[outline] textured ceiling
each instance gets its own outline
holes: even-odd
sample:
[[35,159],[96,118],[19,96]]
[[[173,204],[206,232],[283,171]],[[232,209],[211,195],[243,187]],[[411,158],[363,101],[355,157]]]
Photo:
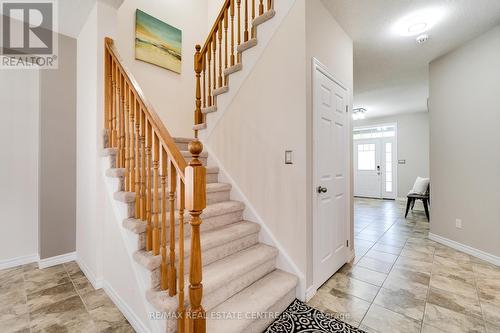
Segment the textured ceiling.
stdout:
[[[322,0],[337,21],[351,37],[354,41],[354,107],[363,107],[367,109],[367,117],[375,117],[401,113],[427,111],[426,103],[428,95],[428,63],[467,41],[489,30],[500,23],[500,0],[352,0]],[[442,8],[445,14],[442,20],[428,32],[430,39],[426,44],[417,45],[414,37],[402,37],[394,33],[392,28],[399,19],[415,11],[433,7]]]

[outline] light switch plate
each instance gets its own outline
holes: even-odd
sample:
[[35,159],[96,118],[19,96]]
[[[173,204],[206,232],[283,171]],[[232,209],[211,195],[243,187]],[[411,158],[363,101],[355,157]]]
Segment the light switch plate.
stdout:
[[287,150],[286,152],[285,150],[285,164],[293,164],[293,155],[291,150]]

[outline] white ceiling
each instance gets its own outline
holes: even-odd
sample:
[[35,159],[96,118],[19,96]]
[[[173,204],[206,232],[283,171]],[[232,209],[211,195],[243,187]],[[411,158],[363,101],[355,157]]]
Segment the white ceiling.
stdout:
[[[417,1],[403,0],[322,0],[337,21],[354,41],[354,107],[363,107],[367,109],[367,118],[376,117],[394,114],[426,111],[428,92],[428,66],[429,62],[450,51],[467,41],[487,31],[500,23],[500,0],[421,0]],[[425,44],[417,45],[414,37],[401,37],[392,31],[395,22],[414,11],[433,7],[442,7],[445,13],[444,18],[428,32],[430,39]]]

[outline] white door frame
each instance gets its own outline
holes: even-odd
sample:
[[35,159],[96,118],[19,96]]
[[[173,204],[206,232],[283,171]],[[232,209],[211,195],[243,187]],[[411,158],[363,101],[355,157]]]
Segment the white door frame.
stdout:
[[[313,179],[312,184],[312,204],[313,228],[312,233],[313,253],[313,282],[311,288],[306,292],[309,296],[313,295],[323,282],[317,280],[317,260],[316,255],[317,251],[317,242],[315,242],[317,229],[317,204],[318,200],[316,191],[317,185],[317,176],[318,146],[316,137],[317,127],[316,120],[317,112],[314,101],[314,93],[317,83],[317,69],[326,76],[341,87],[346,90],[347,94],[346,98],[348,110],[346,121],[347,125],[346,136],[347,151],[349,155],[346,159],[346,211],[348,217],[346,231],[346,240],[351,240],[351,207],[352,193],[351,189],[352,169],[351,165],[352,143],[352,132],[351,119],[352,103],[349,90],[343,83],[338,80],[328,71],[327,67],[320,62],[317,58],[312,57],[312,82],[311,86],[312,120],[313,129],[312,134],[313,151],[312,160],[312,175]],[[348,245],[345,261],[348,262],[352,254],[352,244]]]
[[[382,181],[381,188],[381,199],[397,199],[399,194],[398,178],[399,168],[398,160],[399,156],[398,151],[398,122],[389,122],[387,123],[376,123],[368,125],[357,126],[351,130],[360,129],[364,129],[368,128],[381,127],[394,126],[395,130],[395,134],[392,148],[394,152],[393,157],[396,157],[393,161],[393,196],[385,196],[385,185]],[[359,140],[353,140],[353,159],[352,174],[354,178],[356,174],[356,163],[354,163],[354,155],[355,141]],[[381,165],[381,172],[385,171],[385,165],[382,167]],[[355,196],[355,188],[353,188],[353,193]],[[380,143],[384,144],[383,139]],[[385,146],[382,150],[385,151]],[[351,135],[352,138],[352,132]]]

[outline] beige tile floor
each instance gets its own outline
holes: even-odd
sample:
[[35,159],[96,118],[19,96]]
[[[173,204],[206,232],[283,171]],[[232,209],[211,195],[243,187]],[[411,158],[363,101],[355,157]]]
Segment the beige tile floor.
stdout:
[[450,333],[471,332],[500,332],[500,268],[428,239],[429,225],[423,212],[415,211],[404,220],[404,203],[392,201],[355,199],[355,243],[356,257],[352,263],[347,264],[319,289],[315,297],[309,301],[310,305],[323,311],[335,314],[349,323],[366,331],[383,333],[398,332],[410,333],[415,332],[431,333],[444,332]]
[[35,264],[0,270],[0,333],[7,333],[19,332],[26,333],[45,332],[49,333],[76,332],[88,333],[101,332],[113,332],[126,333],[134,331],[125,318],[103,291],[94,289],[74,261],[66,264],[39,270]]

